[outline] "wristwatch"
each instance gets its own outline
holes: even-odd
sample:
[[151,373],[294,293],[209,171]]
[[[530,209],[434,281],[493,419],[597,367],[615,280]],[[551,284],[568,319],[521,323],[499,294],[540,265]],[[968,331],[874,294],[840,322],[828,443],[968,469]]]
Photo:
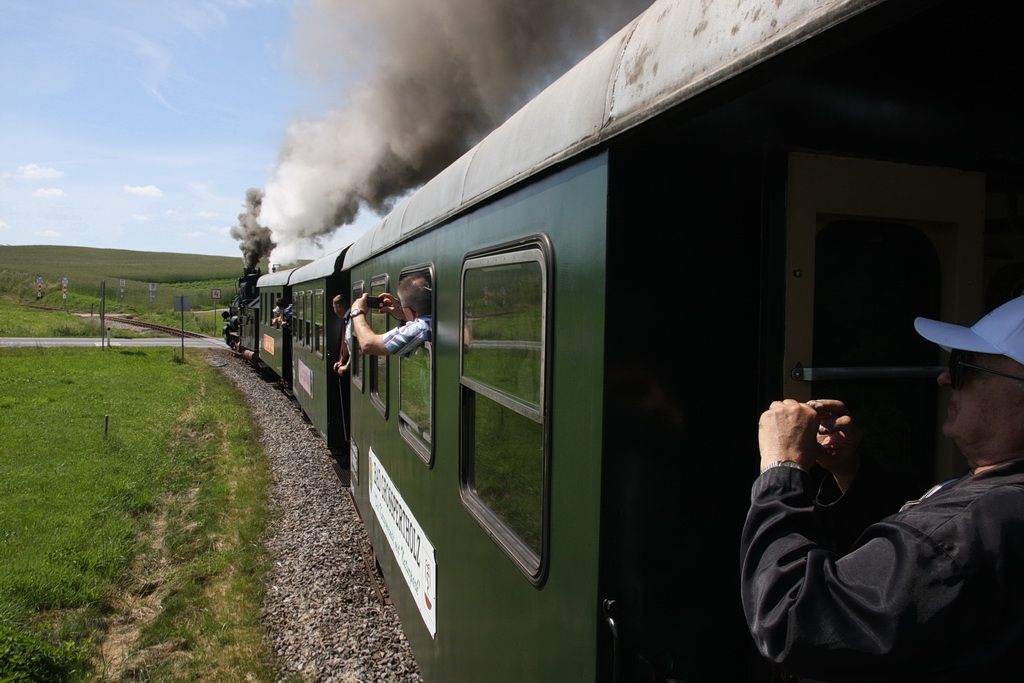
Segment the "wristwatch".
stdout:
[[760,469],[760,474],[763,474],[769,470],[779,467],[786,467],[798,469],[805,471],[796,462],[787,460],[781,460],[772,462]]
[[365,313],[365,312],[360,309],[353,309],[351,313],[350,314],[350,318],[353,318],[359,315],[361,315]]

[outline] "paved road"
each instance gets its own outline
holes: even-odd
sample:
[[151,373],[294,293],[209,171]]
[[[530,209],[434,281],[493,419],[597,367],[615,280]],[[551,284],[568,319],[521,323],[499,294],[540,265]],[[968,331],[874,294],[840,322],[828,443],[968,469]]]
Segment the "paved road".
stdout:
[[[101,347],[101,340],[97,338],[49,338],[27,337],[0,337],[0,348],[9,347],[41,347],[62,346],[85,347]],[[147,337],[124,339],[116,338],[110,340],[109,344],[113,347],[181,347],[183,341],[179,338],[163,337]],[[203,339],[186,338],[183,345],[187,348],[210,348],[227,350],[227,346],[221,338],[208,337]]]

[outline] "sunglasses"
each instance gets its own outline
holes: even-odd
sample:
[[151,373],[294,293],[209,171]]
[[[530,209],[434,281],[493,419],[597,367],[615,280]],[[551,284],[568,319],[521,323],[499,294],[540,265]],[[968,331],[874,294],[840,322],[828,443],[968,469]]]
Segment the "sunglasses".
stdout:
[[1019,381],[1024,381],[1024,377],[1017,376],[986,368],[966,362],[964,358],[968,356],[968,352],[958,349],[953,349],[950,354],[949,361],[949,368],[951,379],[951,387],[958,390],[962,385],[964,374],[964,368],[976,371],[985,372]]

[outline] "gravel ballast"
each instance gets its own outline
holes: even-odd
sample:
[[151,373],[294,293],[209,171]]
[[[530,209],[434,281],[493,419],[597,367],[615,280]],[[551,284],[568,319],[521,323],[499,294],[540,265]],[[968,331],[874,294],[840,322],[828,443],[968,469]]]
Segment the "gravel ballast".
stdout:
[[346,489],[335,474],[328,449],[287,396],[241,360],[226,352],[206,356],[244,393],[262,432],[262,444],[274,477],[269,500],[276,513],[266,540],[273,559],[268,578],[265,621],[269,642],[284,673],[309,681],[359,683],[422,681],[393,605],[382,604],[368,576],[362,548],[368,548],[366,533]]

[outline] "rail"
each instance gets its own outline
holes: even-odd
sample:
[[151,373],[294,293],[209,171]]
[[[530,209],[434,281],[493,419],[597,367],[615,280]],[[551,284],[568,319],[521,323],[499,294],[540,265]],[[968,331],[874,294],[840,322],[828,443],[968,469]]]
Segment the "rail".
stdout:
[[211,336],[187,330],[183,331],[179,328],[165,326],[122,316],[106,314],[107,320],[115,320],[124,325],[128,325],[142,328],[171,336],[190,338],[207,339]]
[[[179,328],[165,326],[140,320],[123,315],[113,314],[106,314],[106,319],[116,321],[123,325],[141,328],[147,330],[175,337],[180,337],[202,339],[216,338],[211,336],[186,330],[183,331]],[[66,309],[60,308],[56,308],[31,304],[22,304],[23,306],[42,310],[57,311],[63,311]]]

